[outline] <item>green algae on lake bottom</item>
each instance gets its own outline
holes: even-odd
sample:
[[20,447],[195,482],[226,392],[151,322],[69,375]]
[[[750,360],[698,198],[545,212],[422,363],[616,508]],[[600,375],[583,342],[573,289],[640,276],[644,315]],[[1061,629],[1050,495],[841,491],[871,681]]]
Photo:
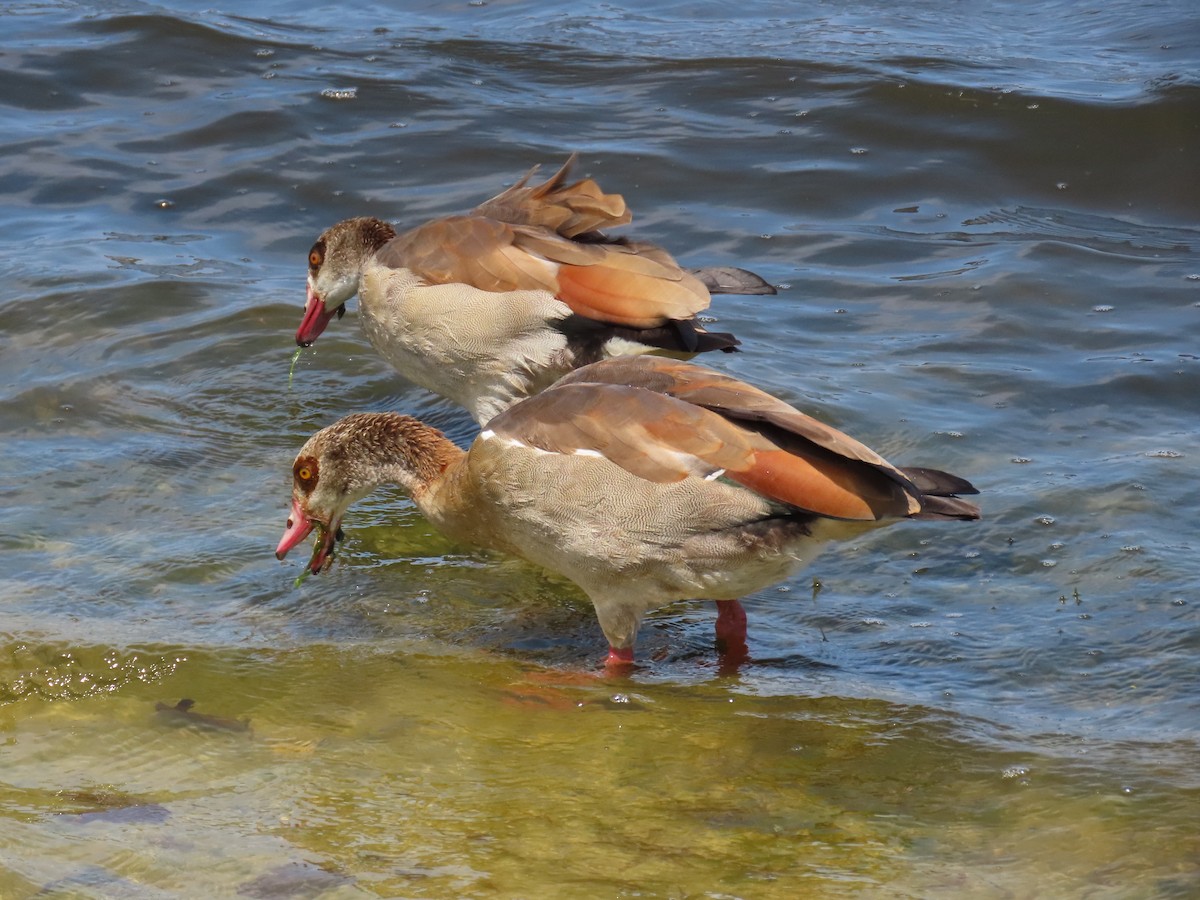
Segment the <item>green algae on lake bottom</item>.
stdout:
[[[1200,873],[1192,813],[1200,796],[1163,775],[1161,766],[1184,748],[1128,744],[1119,760],[1094,741],[1061,750],[1052,735],[1038,748],[1006,749],[986,734],[987,725],[937,709],[848,696],[756,695],[735,679],[689,683],[584,677],[466,648],[453,653],[418,638],[306,646],[284,653],[226,649],[197,655],[177,680],[199,695],[230,697],[262,724],[257,741],[204,741],[188,730],[155,728],[144,707],[157,686],[71,704],[32,701],[18,730],[6,729],[4,805],[23,814],[0,818],[0,843],[21,848],[22,867],[49,882],[80,866],[120,864],[120,874],[165,890],[214,897],[303,859],[365,885],[377,896],[450,896],[552,896],[566,882],[586,896],[625,892],[651,896],[714,893],[761,898],[844,896],[880,889],[905,896],[1073,895],[1096,883],[1180,889]],[[23,896],[28,879],[0,868],[0,896]],[[205,858],[238,859],[237,865],[205,865]],[[164,841],[173,849],[172,866],[160,861]]]

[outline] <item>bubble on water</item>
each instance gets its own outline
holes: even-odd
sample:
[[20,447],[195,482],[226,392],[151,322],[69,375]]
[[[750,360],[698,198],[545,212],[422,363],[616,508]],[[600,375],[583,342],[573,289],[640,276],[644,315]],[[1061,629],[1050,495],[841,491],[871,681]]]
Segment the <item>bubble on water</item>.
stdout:
[[269,57],[274,55],[275,50],[268,48],[261,48],[255,51],[255,56],[263,58]]
[[1014,765],[1004,769],[1002,773],[1003,778],[1008,779],[1019,778],[1029,774],[1030,770],[1028,766]]
[[1151,458],[1158,458],[1175,459],[1180,458],[1184,455],[1180,452],[1169,449],[1157,449],[1159,450],[1148,451],[1145,455]]
[[910,628],[927,628],[932,627],[932,622],[923,621],[919,622],[908,623]]
[[1057,565],[1057,561],[1045,559],[1041,561],[1041,566],[1048,568],[1054,567]]
[[1193,281],[1200,281],[1200,273],[1192,273],[1185,276],[1186,280]]
[[174,200],[162,198],[155,201],[154,204],[156,208],[164,210],[171,209],[176,205]]
[[875,625],[882,626],[886,624],[885,621],[879,618],[865,618],[861,620],[862,624],[867,625]]
[[1038,524],[1048,526],[1054,525],[1056,520],[1049,515],[1038,516],[1034,521]]
[[616,704],[628,704],[631,702],[628,694],[618,693],[611,696],[610,701]]
[[1015,464],[1027,464],[1033,461],[1030,457],[1014,457],[1009,461]]
[[1094,312],[1101,313],[1106,313],[1114,311],[1115,307],[1111,305],[1105,305],[1097,305],[1092,308]]
[[1171,601],[1173,606],[1184,606],[1188,604],[1184,599],[1180,598],[1176,598]]
[[851,148],[849,152],[854,155],[864,155],[868,153],[868,149],[863,147],[855,147]]
[[1057,182],[1055,186],[1057,190],[1063,191],[1068,189],[1068,182]]
[[327,88],[321,91],[321,96],[327,99],[341,101],[357,99],[357,87],[349,88]]
[[1121,547],[1122,552],[1133,553],[1138,553],[1142,552],[1142,547],[1138,545],[1125,545]]

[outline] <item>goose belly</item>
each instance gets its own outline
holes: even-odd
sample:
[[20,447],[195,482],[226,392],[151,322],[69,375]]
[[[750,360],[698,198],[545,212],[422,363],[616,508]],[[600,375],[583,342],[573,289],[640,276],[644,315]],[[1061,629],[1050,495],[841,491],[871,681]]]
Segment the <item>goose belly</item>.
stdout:
[[601,458],[510,447],[489,455],[483,438],[472,447],[471,474],[476,494],[485,499],[475,509],[487,508],[486,534],[476,534],[473,539],[518,555],[569,577],[591,595],[625,594],[647,610],[678,598],[732,599],[784,580],[813,559],[826,541],[863,532],[867,525],[788,514],[758,495],[735,485],[693,477],[670,483],[648,482]]

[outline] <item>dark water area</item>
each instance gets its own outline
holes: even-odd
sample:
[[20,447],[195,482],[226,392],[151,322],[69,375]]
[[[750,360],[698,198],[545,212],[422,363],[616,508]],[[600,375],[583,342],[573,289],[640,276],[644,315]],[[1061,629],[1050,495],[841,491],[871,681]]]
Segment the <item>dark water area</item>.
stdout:
[[[0,10],[0,503],[0,897],[485,897],[1194,896],[1200,889],[1200,21],[1192,2],[975,4],[541,3],[491,1],[388,5],[12,3]],[[627,198],[635,219],[623,232],[664,245],[685,265],[741,264],[779,287],[777,297],[716,297],[707,318],[743,339],[743,353],[710,361],[862,440],[899,465],[939,465],[981,487],[981,524],[903,523],[827,551],[793,580],[748,598],[751,661],[734,674],[718,671],[710,603],[678,604],[650,616],[638,644],[642,666],[625,682],[596,678],[604,644],[586,599],[558,577],[443,539],[395,492],[356,505],[338,566],[295,587],[299,566],[272,558],[288,509],[291,459],[308,434],[350,411],[396,409],[422,417],[465,444],[476,430],[468,415],[400,380],[361,335],[355,304],[288,373],[311,241],[337,219],[372,214],[406,225],[475,206],[539,163],[551,170],[575,150],[581,172]],[[154,707],[185,699],[216,720],[251,723],[246,733],[165,720]]]

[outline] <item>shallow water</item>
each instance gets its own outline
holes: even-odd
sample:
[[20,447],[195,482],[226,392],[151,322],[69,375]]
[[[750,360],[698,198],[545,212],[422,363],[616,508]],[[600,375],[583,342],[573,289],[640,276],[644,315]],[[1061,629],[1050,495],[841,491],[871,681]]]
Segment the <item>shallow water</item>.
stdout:
[[[1200,561],[1200,23],[1190,3],[957,5],[710,3],[430,3],[312,8],[261,0],[229,11],[198,3],[13,4],[0,11],[2,320],[0,332],[0,572],[0,897],[400,897],[1191,896],[1200,890]],[[712,604],[680,604],[651,616],[638,643],[642,666],[626,681],[597,678],[604,645],[586,600],[562,580],[438,537],[397,493],[379,493],[350,514],[341,563],[295,588],[299,564],[271,558],[286,516],[291,458],[308,433],[353,409],[402,409],[466,442],[474,430],[466,415],[400,381],[371,353],[351,309],[287,375],[308,247],[325,225],[361,213],[410,222],[474,206],[536,163],[552,166],[579,149],[582,170],[631,201],[634,234],[664,244],[686,264],[741,263],[781,287],[778,297],[717,297],[710,316],[743,339],[745,353],[712,361],[864,440],[899,465],[932,464],[969,476],[982,490],[982,524],[905,523],[827,552],[791,582],[749,598],[751,663],[723,672],[712,648]],[[155,712],[188,696],[200,714],[252,725],[249,733]]]

